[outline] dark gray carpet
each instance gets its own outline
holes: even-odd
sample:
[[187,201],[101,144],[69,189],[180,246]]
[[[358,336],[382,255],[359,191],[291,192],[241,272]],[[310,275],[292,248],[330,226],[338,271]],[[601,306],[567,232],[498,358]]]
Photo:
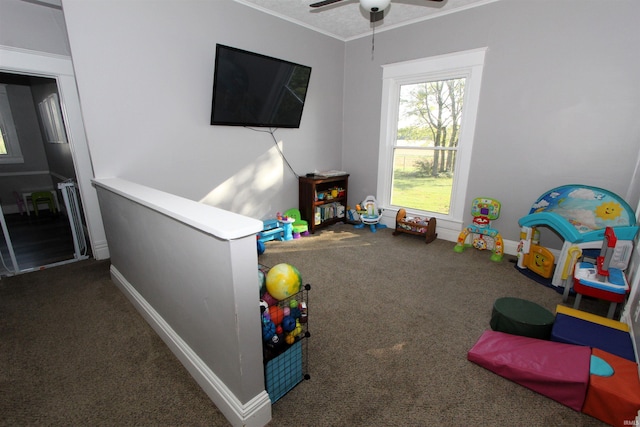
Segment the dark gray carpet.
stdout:
[[[313,236],[287,242],[269,242],[260,261],[269,266],[283,261],[295,265],[312,288],[309,294],[309,329],[311,336],[308,341],[310,380],[303,382],[273,406],[273,426],[491,426],[599,426],[601,422],[515,384],[466,360],[466,354],[489,324],[493,302],[499,297],[510,296],[524,298],[538,303],[552,311],[563,297],[555,291],[531,281],[517,271],[507,257],[500,263],[489,261],[490,252],[468,249],[460,255],[453,251],[454,243],[440,240],[425,244],[423,239],[405,234],[392,236],[392,230],[386,229],[373,233],[367,228],[359,230],[347,225],[339,225]],[[585,301],[583,306],[604,315],[609,305]]]
[[[285,261],[299,268],[306,284],[310,282],[308,358],[310,377],[274,404],[272,426],[492,426],[515,425],[542,426],[602,426],[601,422],[517,385],[466,360],[466,353],[487,328],[494,300],[505,295],[532,300],[553,311],[562,295],[521,275],[506,258],[500,264],[489,261],[489,253],[469,249],[460,255],[453,252],[453,243],[439,240],[427,245],[418,236],[392,236],[389,229],[372,232],[338,224],[315,235],[288,242],[268,242],[259,262],[269,266]],[[229,424],[109,278],[108,262],[84,261],[0,281],[0,328],[2,373],[0,377],[0,422],[4,425],[107,425],[220,426]],[[587,299],[582,308],[605,315],[608,304]]]
[[222,415],[161,340],[111,281],[108,261],[83,261],[4,279],[0,283],[0,366],[0,424],[7,426],[80,426],[171,425],[206,426],[226,424]]

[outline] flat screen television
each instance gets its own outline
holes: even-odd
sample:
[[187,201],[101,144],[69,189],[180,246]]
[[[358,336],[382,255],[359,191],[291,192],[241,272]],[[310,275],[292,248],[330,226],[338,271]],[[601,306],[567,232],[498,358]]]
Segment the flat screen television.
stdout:
[[287,61],[218,44],[216,50],[211,120],[211,125],[245,126],[283,128],[299,128],[312,68]]

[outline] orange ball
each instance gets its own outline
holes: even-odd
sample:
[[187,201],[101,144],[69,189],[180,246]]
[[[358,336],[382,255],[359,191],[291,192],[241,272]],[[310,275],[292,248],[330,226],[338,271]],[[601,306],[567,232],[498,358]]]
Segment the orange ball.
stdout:
[[271,319],[271,320],[276,326],[281,324],[284,317],[284,310],[281,308],[277,306],[274,305],[269,307],[269,312]]

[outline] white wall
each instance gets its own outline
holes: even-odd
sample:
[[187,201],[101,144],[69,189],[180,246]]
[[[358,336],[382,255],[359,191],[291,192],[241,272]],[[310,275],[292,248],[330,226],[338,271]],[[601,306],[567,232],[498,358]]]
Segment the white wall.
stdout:
[[261,222],[120,179],[95,180],[111,252],[111,271],[113,279],[165,342],[233,426],[263,426],[271,419],[271,404],[264,385],[260,315],[258,304],[257,256],[255,234],[263,227]]
[[[626,272],[630,288],[630,292],[622,313],[621,320],[630,325],[633,342],[636,358],[636,360],[640,360],[640,247],[638,246],[640,242],[640,235],[635,238],[635,246],[629,267]],[[636,210],[636,218],[640,223],[640,203],[638,203]],[[638,366],[638,372],[640,378],[640,366]]]
[[[345,70],[345,123],[343,153],[343,168],[351,173],[350,198],[354,202],[376,191],[376,182],[382,76],[380,65],[488,46],[484,70],[467,199],[467,212],[472,198],[481,196],[498,198],[502,203],[501,218],[493,223],[505,239],[518,240],[518,219],[527,213],[535,199],[547,190],[564,184],[577,183],[602,187],[626,197],[640,148],[640,86],[636,77],[640,75],[640,32],[637,28],[640,4],[632,0],[605,2],[594,0],[523,0],[519,1],[501,1],[394,30],[375,33],[375,58],[371,60],[371,38],[348,41]],[[637,202],[637,194],[629,203],[634,207]]]
[[70,53],[64,17],[59,9],[44,6],[20,0],[0,0],[0,45],[11,46],[18,48],[60,55],[68,56]]
[[[350,204],[376,192],[377,154],[381,91],[381,65],[483,46],[489,47],[482,91],[468,201],[480,194],[497,198],[503,202],[502,217],[494,223],[506,239],[517,239],[517,220],[540,194],[555,186],[573,182],[600,186],[624,196],[633,207],[635,190],[629,186],[640,143],[637,100],[640,90],[636,80],[640,66],[636,51],[640,42],[634,21],[640,5],[632,0],[604,4],[596,0],[544,0],[502,1],[390,31],[377,32],[375,58],[371,59],[371,39],[367,37],[345,43],[323,36],[227,0],[211,2],[154,1],[154,14],[148,13],[149,2],[130,2],[63,0],[70,30],[90,147],[97,176],[123,176],[196,200],[201,200],[260,219],[297,204],[297,183],[274,149],[270,135],[239,128],[208,126],[215,42],[225,43],[313,66],[311,84],[301,129],[276,131],[286,154],[298,175],[314,169],[340,168],[350,172]],[[57,10],[16,0],[2,0],[0,43],[55,53],[68,53],[63,22]],[[26,21],[38,23],[38,31],[25,31]]]
[[343,70],[344,43],[281,20],[229,0],[213,1],[170,0],[153,2],[131,2],[64,0],[63,5],[96,177],[118,176],[194,200],[207,199],[208,203],[256,218],[267,218],[299,204],[297,178],[282,161],[269,134],[236,127],[209,126],[210,118],[215,44],[220,43],[312,66],[311,80],[300,129],[278,130],[275,135],[295,172],[302,175],[315,169],[336,169],[341,167]]

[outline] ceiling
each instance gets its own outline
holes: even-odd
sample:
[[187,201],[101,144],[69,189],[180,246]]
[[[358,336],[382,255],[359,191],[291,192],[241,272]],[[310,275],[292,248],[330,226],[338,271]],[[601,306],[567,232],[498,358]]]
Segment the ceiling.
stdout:
[[371,25],[369,21],[369,13],[360,8],[358,0],[344,0],[325,7],[313,8],[308,6],[319,0],[235,0],[235,1],[342,40],[346,41],[372,34],[374,24],[377,32],[401,26],[493,2],[498,0],[444,0],[440,2],[434,2],[426,0],[391,0],[391,4],[385,11],[384,20]]
[[[499,0],[442,0],[441,2],[425,0],[391,0],[391,4],[385,11],[383,20],[372,25],[369,21],[369,13],[359,7],[359,0],[343,0],[325,7],[313,8],[308,6],[320,0],[233,0],[245,5],[306,27],[344,41],[358,38],[370,35],[375,24],[375,32],[383,31],[489,3]],[[23,1],[61,9],[61,0],[23,0]]]

